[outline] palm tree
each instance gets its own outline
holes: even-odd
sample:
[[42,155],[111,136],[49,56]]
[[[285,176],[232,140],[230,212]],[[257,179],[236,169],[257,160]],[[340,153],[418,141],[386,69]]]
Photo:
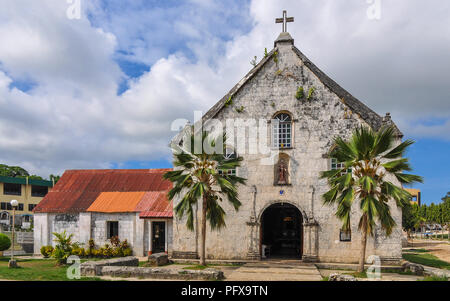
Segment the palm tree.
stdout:
[[[174,183],[174,187],[168,192],[168,197],[171,201],[175,196],[181,195],[181,199],[174,209],[178,219],[187,214],[187,228],[192,231],[194,230],[194,214],[193,205],[197,206],[198,202],[202,201],[201,226],[201,245],[200,264],[205,266],[206,250],[205,246],[206,240],[206,221],[208,220],[212,230],[216,230],[226,226],[225,219],[226,213],[219,203],[225,199],[229,201],[237,212],[242,203],[239,200],[236,186],[238,183],[245,184],[246,179],[239,177],[228,172],[241,165],[242,157],[225,157],[223,152],[208,154],[203,147],[200,153],[194,152],[194,146],[195,134],[191,134],[190,137],[190,146],[186,147],[180,147],[178,152],[174,155],[174,162],[175,170],[167,172],[163,177]],[[211,138],[207,132],[202,131],[201,142],[203,146],[208,145],[213,149],[220,142],[215,138]],[[226,141],[226,136],[219,137],[222,141]]]
[[[396,178],[401,184],[409,184],[423,181],[420,176],[402,173],[411,170],[408,159],[403,157],[406,148],[415,142],[407,140],[393,148],[394,138],[394,131],[393,127],[383,128],[376,132],[362,126],[354,131],[350,140],[346,141],[339,137],[334,139],[334,147],[330,153],[331,157],[343,163],[343,168],[322,172],[320,177],[327,179],[331,189],[322,196],[324,204],[331,206],[337,204],[336,216],[343,222],[342,230],[349,232],[351,227],[350,214],[354,200],[358,200],[361,213],[358,228],[362,235],[358,272],[363,272],[365,259],[367,236],[372,235],[376,224],[377,219],[380,223],[382,228],[389,237],[396,224],[392,217],[388,203],[390,199],[395,200],[397,206],[401,208],[410,201],[412,196],[402,188],[389,181]],[[347,172],[350,168],[352,172]]]

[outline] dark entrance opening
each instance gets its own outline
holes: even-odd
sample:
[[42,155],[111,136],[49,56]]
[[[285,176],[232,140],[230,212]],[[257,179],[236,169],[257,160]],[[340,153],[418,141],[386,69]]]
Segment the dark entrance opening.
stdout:
[[279,203],[269,207],[263,212],[261,226],[261,252],[262,258],[301,258],[303,250],[303,220],[301,212],[293,205],[285,203]]
[[152,222],[152,252],[154,253],[158,253],[165,252],[165,222]]

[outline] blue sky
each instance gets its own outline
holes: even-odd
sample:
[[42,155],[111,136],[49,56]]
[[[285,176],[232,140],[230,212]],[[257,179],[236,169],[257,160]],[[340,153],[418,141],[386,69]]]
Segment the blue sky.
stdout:
[[296,20],[287,27],[298,47],[325,72],[350,92],[381,115],[389,112],[406,137],[416,140],[409,153],[415,173],[425,177],[425,183],[421,185],[423,202],[438,202],[450,189],[450,163],[447,158],[450,150],[450,87],[447,80],[450,67],[450,2],[434,1],[432,6],[418,0],[381,1],[381,19],[371,20],[366,13],[370,5],[360,0],[341,1],[327,0],[308,1],[270,0],[225,1],[211,0],[163,1],[81,0],[81,19],[68,19],[66,13],[69,5],[64,1],[0,0],[0,161],[7,164],[20,165],[37,174],[57,174],[72,168],[155,168],[170,167],[170,153],[166,144],[175,133],[169,129],[171,121],[179,118],[193,120],[193,109],[206,111],[251,69],[250,61],[256,54],[260,60],[265,48],[271,49],[281,27],[273,21],[285,8]]

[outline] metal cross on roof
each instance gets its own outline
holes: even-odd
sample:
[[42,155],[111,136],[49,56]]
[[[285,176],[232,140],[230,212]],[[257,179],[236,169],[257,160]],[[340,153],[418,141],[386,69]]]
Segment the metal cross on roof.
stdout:
[[287,17],[287,12],[285,9],[283,12],[283,17],[281,18],[276,18],[275,22],[278,23],[282,23],[282,32],[287,32],[287,23],[290,22],[294,22],[294,17]]

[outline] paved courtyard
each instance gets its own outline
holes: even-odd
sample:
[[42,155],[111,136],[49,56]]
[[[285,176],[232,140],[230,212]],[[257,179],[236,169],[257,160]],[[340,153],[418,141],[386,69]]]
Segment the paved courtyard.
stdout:
[[264,261],[256,263],[247,263],[240,267],[233,269],[222,269],[227,281],[320,281],[322,278],[316,266],[312,264],[283,260],[285,261]]

